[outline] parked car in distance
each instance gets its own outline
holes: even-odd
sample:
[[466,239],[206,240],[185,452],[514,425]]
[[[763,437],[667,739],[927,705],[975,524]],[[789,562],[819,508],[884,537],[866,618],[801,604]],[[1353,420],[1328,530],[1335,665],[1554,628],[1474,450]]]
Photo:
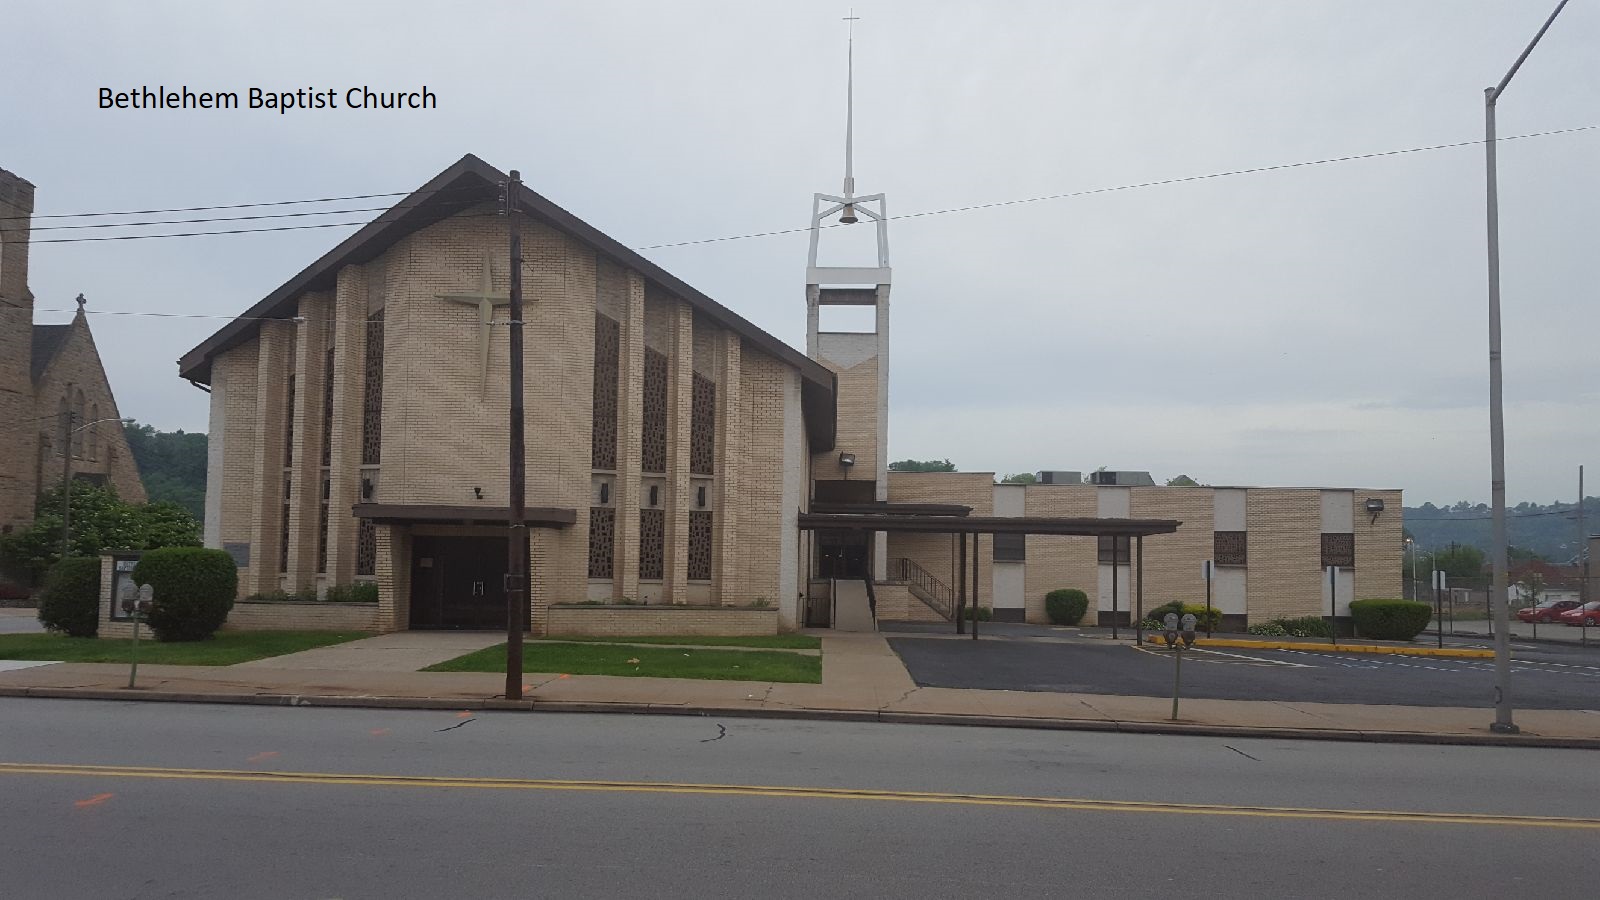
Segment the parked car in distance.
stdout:
[[1556,621],[1560,615],[1579,606],[1581,601],[1568,599],[1561,600],[1546,600],[1534,606],[1522,608],[1517,611],[1517,618],[1523,622],[1536,622],[1542,624],[1547,624]]
[[1600,601],[1593,601],[1566,611],[1560,614],[1559,621],[1571,626],[1600,626]]

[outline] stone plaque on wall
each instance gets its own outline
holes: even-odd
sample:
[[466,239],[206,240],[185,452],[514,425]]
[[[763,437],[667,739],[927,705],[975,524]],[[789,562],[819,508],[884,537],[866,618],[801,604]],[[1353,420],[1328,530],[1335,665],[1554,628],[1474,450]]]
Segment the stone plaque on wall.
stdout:
[[221,548],[230,555],[239,568],[247,568],[250,564],[251,546],[250,542],[225,542]]

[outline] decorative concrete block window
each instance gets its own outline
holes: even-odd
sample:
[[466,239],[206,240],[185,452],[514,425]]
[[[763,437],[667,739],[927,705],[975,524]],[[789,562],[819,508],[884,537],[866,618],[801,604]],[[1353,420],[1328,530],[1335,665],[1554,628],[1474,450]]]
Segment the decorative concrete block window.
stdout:
[[598,313],[595,318],[595,334],[593,378],[591,467],[595,469],[613,471],[617,469],[617,434],[620,340],[619,322]]
[[375,465],[380,462],[384,344],[384,310],[380,308],[370,315],[366,324],[366,338],[364,358],[364,384],[362,418],[362,465]]
[[665,355],[646,347],[644,354],[641,442],[641,467],[644,472],[661,473],[666,472],[667,448],[668,359]]
[[[375,524],[371,519],[358,519],[355,572],[356,576],[375,576],[376,554],[376,533]],[[362,501],[372,501],[376,496],[379,474],[379,470],[375,467],[363,466],[359,473],[359,493]]]
[[1247,566],[1247,540],[1245,531],[1215,531],[1214,536],[1213,560],[1217,566]]
[[[295,404],[297,387],[295,374],[291,372],[287,376],[286,380],[284,413],[285,417],[285,437],[283,463],[284,467],[290,467],[293,463],[293,448],[295,436]],[[294,356],[291,351],[290,358]]]
[[280,520],[279,573],[286,573],[289,553],[289,525],[290,501],[292,489],[292,477],[286,472],[282,480],[282,500],[280,512]]
[[664,540],[665,528],[664,509],[659,507],[640,509],[640,549],[639,576],[640,580],[657,581],[663,579],[664,565]]
[[690,470],[694,475],[710,475],[714,473],[716,383],[696,373],[693,378],[691,413]]
[[692,509],[688,515],[688,536],[687,579],[691,581],[711,581],[712,573],[713,514],[708,510]]
[[322,412],[322,428],[320,454],[320,465],[324,467],[331,466],[331,438],[333,427],[334,395],[334,380],[335,350],[331,344],[326,348],[324,362],[324,376]]
[[1353,568],[1355,561],[1355,534],[1326,534],[1321,534],[1321,562],[1323,567],[1336,566],[1343,568]]
[[328,556],[328,534],[331,492],[331,480],[325,468],[321,478],[320,503],[318,525],[317,566],[317,573],[326,573]]
[[592,479],[588,555],[588,578],[593,579],[608,580],[613,578],[614,570],[616,513],[614,502],[614,477],[596,475]]

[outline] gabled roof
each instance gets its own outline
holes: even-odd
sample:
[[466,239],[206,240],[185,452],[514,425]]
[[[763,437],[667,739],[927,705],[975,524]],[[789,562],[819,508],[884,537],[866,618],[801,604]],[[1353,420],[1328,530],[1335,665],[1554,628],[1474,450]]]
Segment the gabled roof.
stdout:
[[[180,377],[209,385],[213,356],[255,337],[261,319],[294,317],[300,297],[309,292],[333,290],[340,268],[372,260],[405,237],[474,204],[496,201],[507,175],[469,153],[413,193],[404,198],[179,359]],[[718,324],[739,334],[743,341],[797,369],[802,377],[802,406],[813,451],[831,449],[835,440],[836,379],[831,371],[529,188],[523,187],[520,205],[524,213],[573,237],[622,266],[640,272],[644,278],[685,301]]]
[[71,323],[54,325],[33,325],[31,336],[31,379],[35,384],[41,379],[45,371],[64,345],[71,328]]

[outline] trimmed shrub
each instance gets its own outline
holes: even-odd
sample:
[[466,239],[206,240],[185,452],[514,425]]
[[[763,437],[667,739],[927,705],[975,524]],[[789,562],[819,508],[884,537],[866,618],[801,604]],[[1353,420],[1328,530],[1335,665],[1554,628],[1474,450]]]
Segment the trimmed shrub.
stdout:
[[147,622],[159,641],[195,641],[207,639],[224,623],[233,605],[237,589],[237,568],[231,556],[223,550],[187,547],[171,547],[145,552],[132,573],[133,580],[140,585],[149,584],[154,588],[154,603]]
[[48,573],[43,591],[40,596],[37,613],[38,619],[47,629],[74,637],[96,637],[98,628],[99,594],[101,576],[100,559],[93,557],[67,557],[56,563]]
[[[980,607],[977,608],[977,618],[979,622],[990,621],[992,617],[992,609],[988,607]],[[973,607],[969,606],[965,608],[962,618],[968,621],[973,620],[974,611]]]
[[1164,626],[1162,623],[1150,618],[1145,618],[1135,623],[1135,627],[1148,631],[1164,631]]
[[1047,615],[1052,625],[1078,625],[1088,609],[1088,598],[1084,591],[1077,589],[1058,589],[1048,593],[1045,598]]
[[1290,634],[1284,627],[1276,621],[1270,621],[1265,623],[1249,626],[1247,632],[1252,635],[1263,636],[1274,636],[1278,637],[1287,636]]
[[1349,605],[1358,636],[1376,639],[1410,641],[1423,631],[1432,617],[1432,607],[1426,603],[1395,599],[1368,599],[1352,601]]
[[328,587],[325,597],[326,602],[335,602],[376,603],[379,599],[379,592],[376,582],[356,582],[346,585],[336,585]]
[[[1207,630],[1207,607],[1203,604],[1186,604],[1174,601],[1145,612],[1147,618],[1162,624],[1167,613],[1176,613],[1180,618],[1186,614],[1193,614],[1196,619],[1196,629]],[[1219,608],[1213,605],[1210,609],[1210,630],[1214,631],[1220,626],[1222,614]],[[1160,627],[1165,628],[1164,623]]]
[[1332,637],[1332,629],[1329,623],[1319,616],[1306,616],[1294,618],[1280,618],[1271,620],[1269,624],[1274,624],[1282,628],[1287,635],[1297,637]]

